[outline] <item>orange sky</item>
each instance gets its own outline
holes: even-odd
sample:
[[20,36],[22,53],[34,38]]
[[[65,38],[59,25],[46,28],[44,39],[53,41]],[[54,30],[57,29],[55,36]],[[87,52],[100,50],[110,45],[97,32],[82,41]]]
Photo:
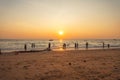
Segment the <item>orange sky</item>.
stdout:
[[[11,0],[13,1],[7,0],[1,0],[0,3],[0,12],[1,10],[0,19],[0,39],[26,39],[49,39],[51,38],[56,39],[60,38],[67,39],[100,39],[107,38],[105,39],[111,38],[109,39],[118,38],[116,39],[120,38],[120,30],[119,32],[120,26],[120,0],[18,0]],[[65,31],[63,35],[59,35],[58,32],[61,30]]]

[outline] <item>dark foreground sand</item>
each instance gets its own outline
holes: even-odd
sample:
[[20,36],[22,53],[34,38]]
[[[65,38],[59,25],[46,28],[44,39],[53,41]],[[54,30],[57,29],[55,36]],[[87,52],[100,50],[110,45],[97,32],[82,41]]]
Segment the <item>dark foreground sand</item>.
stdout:
[[120,49],[116,49],[112,50],[108,49],[110,50],[90,50],[84,51],[86,50],[78,51],[49,51],[30,53],[19,53],[18,55],[10,54],[4,54],[0,55],[0,80],[120,80]]

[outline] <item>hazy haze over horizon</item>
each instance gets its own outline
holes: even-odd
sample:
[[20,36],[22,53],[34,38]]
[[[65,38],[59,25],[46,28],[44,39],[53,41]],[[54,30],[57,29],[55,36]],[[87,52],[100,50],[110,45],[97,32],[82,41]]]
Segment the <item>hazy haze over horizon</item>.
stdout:
[[[98,39],[115,39],[113,38],[118,39],[120,38],[120,0],[0,0],[0,39],[8,38],[11,39],[47,39],[51,38],[58,39],[56,38],[71,39],[93,39],[91,38]],[[64,31],[64,35],[60,36],[57,32],[61,30]]]

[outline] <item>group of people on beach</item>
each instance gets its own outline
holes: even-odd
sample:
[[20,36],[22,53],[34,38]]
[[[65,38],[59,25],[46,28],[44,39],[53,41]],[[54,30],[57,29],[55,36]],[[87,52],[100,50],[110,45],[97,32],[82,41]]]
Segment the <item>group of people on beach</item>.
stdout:
[[[35,43],[31,43],[31,48],[35,48]],[[24,50],[27,51],[27,44],[24,44]]]
[[[75,45],[74,48],[77,49],[79,48],[79,44],[77,42],[73,44]],[[63,43],[63,49],[66,49],[66,43]],[[86,49],[88,49],[88,45],[89,45],[87,41],[86,43],[85,46],[86,44]],[[103,44],[103,50],[105,46],[105,45],[104,41]],[[107,44],[107,47],[110,48],[110,44]]]
[[[103,50],[105,47],[105,43],[103,41]],[[110,48],[110,44],[107,44],[107,47]]]
[[[63,49],[66,49],[66,45],[67,47],[66,43],[63,43]],[[78,43],[75,43],[75,47],[74,45],[75,49],[78,49]]]
[[75,49],[78,49],[78,45],[79,47],[78,43],[75,43]]
[[[51,43],[49,41],[48,46],[49,47],[45,50],[51,51]],[[74,48],[77,49],[79,48],[79,44],[77,43],[78,42],[74,43]],[[85,44],[86,47],[84,48],[88,49],[89,47],[89,43],[87,41]],[[66,43],[63,43],[63,49],[66,49],[67,47]],[[35,48],[35,43],[31,43],[31,48]],[[24,44],[24,50],[27,51],[27,44]],[[103,41],[102,46],[103,44],[103,50],[105,47],[105,43]],[[110,48],[110,44],[107,44],[107,47]]]
[[[51,51],[51,43],[49,41],[48,46],[48,48],[44,50]],[[74,43],[74,48],[77,49],[79,48],[79,44],[77,43],[78,42]],[[87,41],[85,44],[86,48],[85,46],[86,50],[89,48],[89,43]],[[31,48],[34,49],[36,47],[35,43],[31,43]],[[66,49],[67,47],[66,43],[63,43],[63,49]],[[24,44],[24,50],[27,51],[27,44]],[[105,43],[103,41],[102,44],[103,50],[105,47]],[[107,47],[110,48],[110,44],[107,44]],[[0,50],[0,54],[2,54],[1,49]]]

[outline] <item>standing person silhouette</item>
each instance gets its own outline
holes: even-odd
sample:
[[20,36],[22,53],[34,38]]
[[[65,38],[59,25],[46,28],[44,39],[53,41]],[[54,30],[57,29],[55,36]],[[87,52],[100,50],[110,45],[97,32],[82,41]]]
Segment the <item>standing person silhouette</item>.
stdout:
[[27,44],[24,44],[24,49],[26,52],[27,48]]
[[32,43],[31,46],[33,48],[35,48],[35,43]]
[[110,44],[108,44],[108,48],[110,48]]
[[33,47],[35,48],[35,42]]
[[0,56],[2,53],[0,48],[0,50]]
[[75,43],[75,49],[78,49],[78,43]]
[[34,44],[32,42],[31,44],[31,48],[33,48]]
[[86,42],[86,49],[88,49],[88,42]]
[[66,49],[66,44],[64,42],[63,47],[63,49]]
[[104,50],[104,45],[105,45],[103,41],[103,48]]
[[51,49],[51,43],[49,41],[48,47],[48,51],[52,50]]

